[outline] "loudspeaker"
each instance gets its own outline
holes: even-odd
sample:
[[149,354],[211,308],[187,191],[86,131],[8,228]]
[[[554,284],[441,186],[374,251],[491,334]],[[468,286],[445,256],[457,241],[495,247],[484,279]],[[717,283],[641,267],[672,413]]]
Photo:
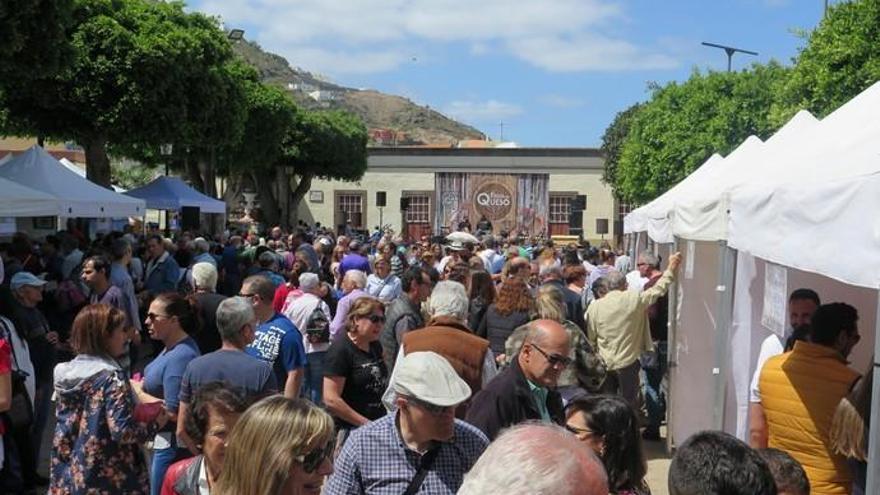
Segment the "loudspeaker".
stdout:
[[400,200],[400,210],[402,211],[406,211],[409,209],[410,203],[411,198],[407,197],[401,197]]
[[572,228],[579,228],[579,229],[583,227],[583,211],[571,211],[569,218],[569,227]]
[[577,195],[571,202],[571,211],[582,211],[586,209],[586,195]]
[[385,207],[386,205],[386,192],[384,191],[377,191],[376,194],[376,206],[379,207]]
[[181,228],[184,230],[199,230],[200,226],[200,207],[188,207],[184,206],[181,210]]
[[600,218],[596,220],[596,232],[601,235],[608,234],[609,224],[609,220]]

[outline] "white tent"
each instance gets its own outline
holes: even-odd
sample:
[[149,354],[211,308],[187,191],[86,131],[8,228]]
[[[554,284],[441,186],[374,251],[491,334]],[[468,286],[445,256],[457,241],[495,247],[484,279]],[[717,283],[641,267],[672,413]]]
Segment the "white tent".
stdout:
[[116,218],[143,215],[145,210],[144,201],[119,194],[97,185],[69,170],[41,147],[34,146],[0,167],[0,176],[7,179],[48,194],[58,200],[60,208],[59,215],[66,217],[103,218]]
[[[59,161],[66,168],[71,171],[83,178],[86,178],[86,170],[78,166],[66,158],[62,157]],[[123,193],[127,190],[113,184],[110,184],[113,190],[118,193]]]
[[57,199],[48,194],[22,185],[7,179],[0,178],[0,217],[58,216],[59,212],[59,203]]

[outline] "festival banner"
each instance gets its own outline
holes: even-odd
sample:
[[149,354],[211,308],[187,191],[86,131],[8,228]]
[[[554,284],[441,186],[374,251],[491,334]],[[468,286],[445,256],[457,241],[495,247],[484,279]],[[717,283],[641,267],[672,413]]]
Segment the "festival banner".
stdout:
[[521,235],[536,236],[546,235],[549,196],[548,189],[549,176],[545,174],[491,174],[469,173],[436,173],[435,178],[435,232],[440,236],[458,230],[461,224],[470,224],[472,231],[483,218],[491,222],[494,233],[507,232],[516,232]]

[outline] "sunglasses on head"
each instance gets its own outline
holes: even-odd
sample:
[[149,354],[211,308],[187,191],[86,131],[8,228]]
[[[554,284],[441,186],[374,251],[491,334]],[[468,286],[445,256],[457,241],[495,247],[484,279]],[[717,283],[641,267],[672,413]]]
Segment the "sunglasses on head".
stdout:
[[303,455],[293,458],[302,465],[304,471],[308,473],[313,473],[318,469],[325,459],[330,458],[333,453],[335,448],[335,442],[330,441],[324,446],[313,450]]

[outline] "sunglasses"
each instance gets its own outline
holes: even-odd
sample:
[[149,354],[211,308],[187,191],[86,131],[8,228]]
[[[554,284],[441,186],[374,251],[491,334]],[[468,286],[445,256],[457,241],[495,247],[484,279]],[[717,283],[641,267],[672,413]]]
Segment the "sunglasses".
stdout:
[[371,315],[363,317],[367,319],[372,323],[385,323],[386,319],[384,315]]
[[547,355],[549,354],[533,343],[528,344],[535,349],[541,354],[542,354],[547,361],[552,366],[562,365],[563,367],[567,367],[572,364],[573,360],[571,358],[557,354]]
[[256,296],[258,294],[253,293],[249,294],[243,293],[239,293],[238,292],[237,297],[248,298],[252,298]]
[[335,442],[329,441],[326,445],[320,448],[317,448],[303,455],[293,458],[302,465],[303,469],[306,473],[314,473],[319,468],[323,461],[331,457],[335,448]]

